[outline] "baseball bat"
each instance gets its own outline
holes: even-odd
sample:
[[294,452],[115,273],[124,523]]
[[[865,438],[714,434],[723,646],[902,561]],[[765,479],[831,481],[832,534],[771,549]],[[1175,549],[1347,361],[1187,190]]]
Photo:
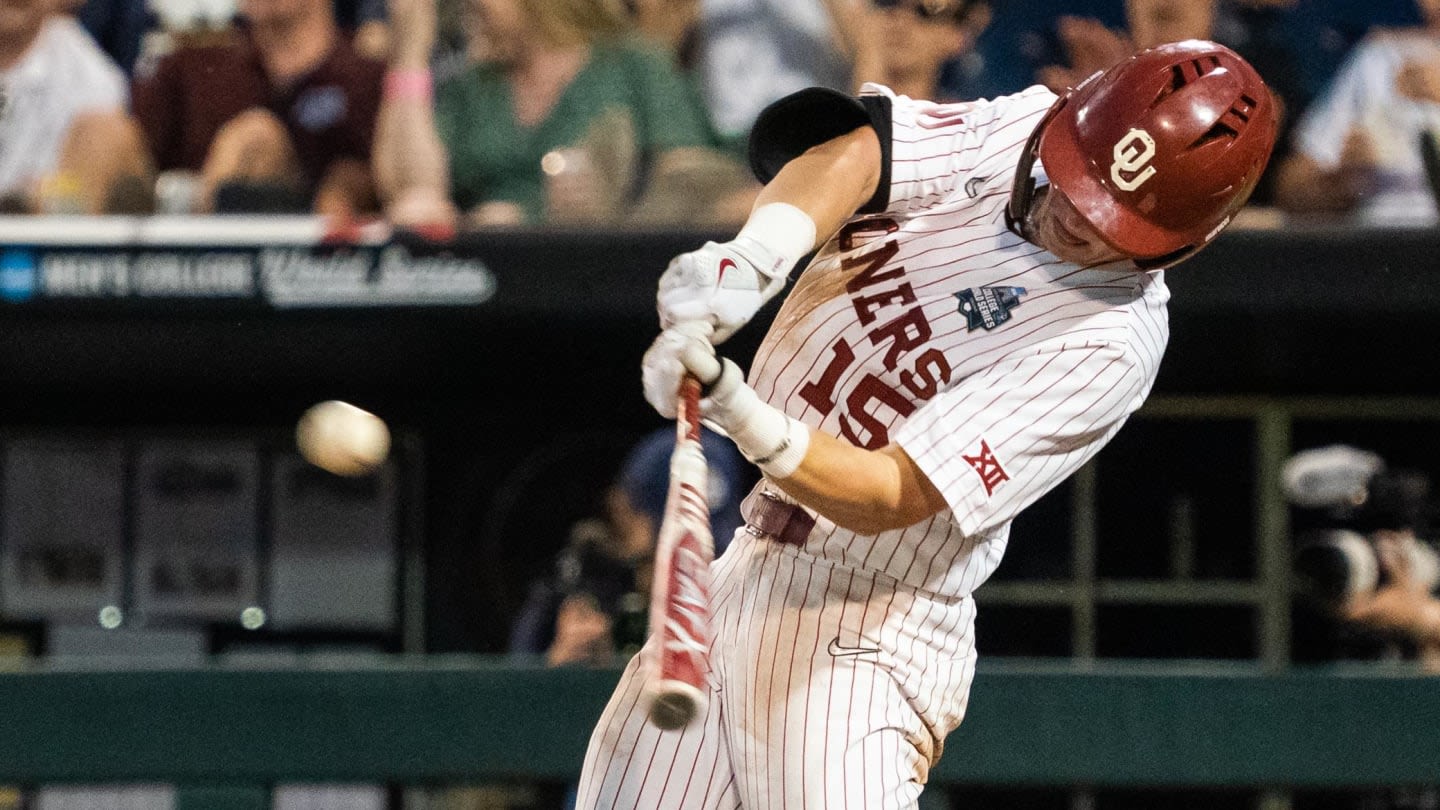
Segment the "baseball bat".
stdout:
[[701,442],[699,405],[700,382],[688,374],[682,381],[677,406],[676,442],[671,458],[669,490],[658,537],[650,606],[648,717],[659,728],[669,730],[683,728],[699,715],[706,703],[710,634],[709,569],[714,553],[707,501],[708,469]]

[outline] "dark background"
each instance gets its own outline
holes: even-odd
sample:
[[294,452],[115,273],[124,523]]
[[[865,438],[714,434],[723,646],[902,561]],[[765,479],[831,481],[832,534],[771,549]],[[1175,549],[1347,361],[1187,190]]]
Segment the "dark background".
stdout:
[[[528,580],[544,571],[572,521],[595,509],[596,497],[631,440],[662,423],[644,404],[639,385],[638,360],[656,331],[653,282],[669,257],[713,235],[687,232],[542,232],[474,233],[451,245],[416,245],[416,249],[480,256],[497,275],[497,296],[478,307],[275,311],[256,303],[33,302],[0,308],[0,423],[17,434],[52,429],[270,431],[283,441],[302,410],[319,399],[342,398],[382,415],[409,449],[406,473],[424,496],[413,523],[426,558],[426,643],[431,651],[502,651],[512,614]],[[1302,227],[1279,231],[1233,231],[1183,267],[1170,271],[1172,339],[1154,394],[1298,396],[1427,396],[1440,394],[1437,368],[1440,235],[1427,230],[1344,232]],[[1198,576],[1248,579],[1255,575],[1248,511],[1253,484],[1248,423],[1153,423],[1137,419],[1100,455],[1101,576],[1163,576],[1165,562],[1145,539],[1156,528],[1128,515],[1128,503],[1152,501],[1190,479],[1209,533],[1196,562]],[[1064,486],[1019,521],[1001,577],[1067,576],[1066,550],[1048,541],[1026,545],[1026,531],[1064,538]],[[1255,651],[1246,639],[1205,646],[1216,627],[1254,625],[1248,608],[1190,617],[1184,608],[1132,608],[1175,637],[1184,654],[1249,658]],[[1296,446],[1354,436],[1400,463],[1428,467],[1438,441],[1429,427],[1355,424],[1297,430]],[[1027,637],[1025,651],[1065,655],[1066,610],[1027,607],[995,615],[994,636]],[[736,360],[747,361],[763,334],[770,309],[726,346]],[[1102,654],[1133,655],[1122,633],[1098,639]],[[1023,633],[1002,632],[1008,620],[1028,629]],[[1127,627],[1102,615],[1101,627]]]

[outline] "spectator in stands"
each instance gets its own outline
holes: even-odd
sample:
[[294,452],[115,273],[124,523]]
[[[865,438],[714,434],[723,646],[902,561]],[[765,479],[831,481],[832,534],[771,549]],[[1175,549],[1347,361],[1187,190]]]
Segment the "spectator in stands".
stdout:
[[[638,37],[618,0],[474,0],[469,10],[470,50],[480,61],[438,89],[433,115],[425,110],[431,96],[428,62],[434,38],[434,0],[392,0],[391,15],[394,42],[375,155],[377,173],[390,217],[403,224],[454,206],[469,224],[668,222],[698,223],[742,220],[756,188],[738,164],[714,151],[715,138],[700,100],[663,51]],[[735,193],[735,202],[718,215],[708,214],[716,199]]]
[[878,83],[908,97],[941,101],[950,100],[940,83],[945,65],[970,50],[992,18],[989,0],[864,0],[848,10],[838,9],[839,13],[851,15],[845,26],[854,31],[854,83],[856,87],[866,82]]
[[1343,444],[1299,452],[1285,465],[1284,489],[1295,510],[1297,590],[1304,598],[1297,606],[1296,659],[1306,661],[1352,658],[1411,658],[1440,673],[1440,599],[1434,594],[1440,584],[1440,556],[1426,540],[1434,510],[1430,477],[1416,470],[1389,468],[1379,456]]
[[[522,654],[543,654],[550,665],[608,665],[631,656],[645,640],[651,568],[657,535],[669,486],[669,458],[674,446],[674,427],[664,427],[646,436],[630,450],[606,499],[605,518],[580,521],[572,530],[567,546],[556,561],[554,575],[533,585],[512,632],[511,651]],[[747,467],[730,442],[707,430],[702,439],[710,472],[709,504],[717,554],[723,550],[741,523],[739,503],[754,479],[747,480]]]
[[140,137],[126,117],[127,91],[124,75],[73,18],[59,12],[56,0],[0,0],[0,208],[12,212],[102,213],[108,211],[139,212],[147,207],[143,180],[149,172]]
[[160,60],[152,74],[140,77],[135,86],[135,110],[159,170],[199,172],[199,193],[194,207],[201,211],[312,211],[344,219],[378,210],[369,163],[384,64],[358,56],[336,24],[330,0],[240,0],[241,24],[219,43],[185,46]]
[[1296,125],[1293,154],[1280,167],[1277,185],[1277,203],[1293,212],[1352,213],[1362,221],[1379,223],[1430,224],[1437,220],[1434,191],[1426,169],[1425,142],[1440,125],[1440,0],[1416,0],[1424,24],[1416,28],[1373,31],[1353,49],[1329,85]]
[[769,103],[804,87],[823,86],[839,90],[849,90],[852,78],[852,60],[856,45],[849,33],[838,23],[853,0],[701,0],[693,34],[695,42],[694,73],[699,81],[709,113],[726,147],[736,154],[743,154],[746,136],[759,112]]

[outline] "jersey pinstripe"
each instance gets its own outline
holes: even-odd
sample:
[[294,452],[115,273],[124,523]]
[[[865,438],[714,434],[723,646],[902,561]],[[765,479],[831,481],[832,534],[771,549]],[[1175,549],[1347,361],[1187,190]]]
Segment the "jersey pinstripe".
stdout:
[[820,558],[889,575],[910,586],[945,595],[968,595],[996,569],[1007,542],[1010,520],[1098,452],[1150,392],[1168,336],[1163,275],[1139,273],[1127,262],[1081,270],[1009,232],[1003,219],[1014,166],[1029,134],[1055,98],[1038,87],[992,101],[946,105],[894,97],[890,204],[884,213],[853,219],[823,247],[795,284],[752,363],[748,381],[766,401],[828,434],[871,448],[899,442],[945,497],[950,509],[918,525],[873,536],[856,535],[819,516],[805,549]]

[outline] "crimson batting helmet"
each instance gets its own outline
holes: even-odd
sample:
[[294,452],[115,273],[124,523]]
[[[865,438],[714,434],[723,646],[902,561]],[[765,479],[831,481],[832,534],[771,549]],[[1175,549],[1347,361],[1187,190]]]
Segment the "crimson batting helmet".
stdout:
[[1063,94],[1031,136],[1017,174],[1006,218],[1024,234],[1023,218],[1034,190],[1029,168],[1038,155],[1054,191],[1064,194],[1106,243],[1148,269],[1169,266],[1189,256],[1212,241],[1248,199],[1266,165],[1276,138],[1279,114],[1276,101],[1256,71],[1236,52],[1214,42],[1195,40],[1159,46],[1134,55]]

